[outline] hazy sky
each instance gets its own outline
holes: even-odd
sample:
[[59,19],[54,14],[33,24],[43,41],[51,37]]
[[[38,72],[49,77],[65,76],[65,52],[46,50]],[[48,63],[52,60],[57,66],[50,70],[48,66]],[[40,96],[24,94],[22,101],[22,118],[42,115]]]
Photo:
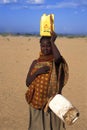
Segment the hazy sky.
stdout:
[[41,16],[45,13],[47,14],[54,13],[55,17],[55,32],[60,33],[70,33],[87,34],[87,0],[0,0],[0,32],[9,32],[26,33],[35,32],[39,32],[40,28],[40,20]]

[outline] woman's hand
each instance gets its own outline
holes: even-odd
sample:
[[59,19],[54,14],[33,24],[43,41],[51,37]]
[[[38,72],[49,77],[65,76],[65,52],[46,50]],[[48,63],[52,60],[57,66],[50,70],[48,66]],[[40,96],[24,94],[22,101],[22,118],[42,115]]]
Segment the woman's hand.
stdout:
[[40,68],[36,71],[36,75],[44,74],[49,72],[50,68],[49,66],[45,66]]
[[53,96],[49,98],[47,103],[44,109],[44,113],[45,112],[49,111],[49,104],[50,102],[53,98]]

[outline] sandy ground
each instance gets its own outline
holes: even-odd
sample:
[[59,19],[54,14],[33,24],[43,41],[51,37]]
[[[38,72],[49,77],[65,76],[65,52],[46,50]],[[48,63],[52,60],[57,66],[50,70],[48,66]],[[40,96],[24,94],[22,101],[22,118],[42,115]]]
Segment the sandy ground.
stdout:
[[[0,130],[27,130],[28,126],[28,106],[25,100],[25,96],[24,96],[27,89],[25,83],[26,76],[30,65],[33,59],[37,58],[38,57],[39,47],[39,37],[25,37],[21,36],[17,37],[11,36],[5,36],[7,37],[0,36]],[[63,91],[63,95],[67,97],[78,109],[80,113],[80,118],[71,126],[66,126],[67,130],[87,130],[87,38],[57,38],[56,43],[56,44],[59,48],[61,53],[65,58],[68,63],[69,67],[69,78],[68,82],[64,88]]]

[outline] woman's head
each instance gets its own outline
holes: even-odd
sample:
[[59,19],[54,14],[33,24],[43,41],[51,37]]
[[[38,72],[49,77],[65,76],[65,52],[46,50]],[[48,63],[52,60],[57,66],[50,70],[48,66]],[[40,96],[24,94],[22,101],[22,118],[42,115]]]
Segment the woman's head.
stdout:
[[52,53],[52,49],[50,39],[51,41],[51,37],[49,36],[42,36],[40,40],[40,45],[42,54],[47,55],[53,54]]

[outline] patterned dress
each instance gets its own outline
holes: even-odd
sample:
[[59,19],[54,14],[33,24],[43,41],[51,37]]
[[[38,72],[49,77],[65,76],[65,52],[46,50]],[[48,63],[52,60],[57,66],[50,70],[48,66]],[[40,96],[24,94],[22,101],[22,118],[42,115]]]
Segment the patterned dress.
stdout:
[[[52,96],[54,96],[57,92],[58,94],[59,89],[60,85],[59,87],[60,84],[58,84],[58,79],[61,79],[57,76],[56,75],[58,71],[54,68],[53,63],[53,58],[49,58],[51,59],[46,61],[45,59],[42,61],[43,58],[39,59],[37,63],[32,70],[31,75],[35,73],[36,70],[37,72],[37,69],[43,66],[47,66],[46,65],[50,67],[50,69],[49,73],[45,74],[38,75],[35,79],[30,85],[28,90],[28,94],[31,94],[32,92],[33,95],[30,101],[29,102],[29,126],[28,130],[65,130],[65,124],[53,113],[50,109],[46,112],[44,112],[44,108],[47,103],[49,98]],[[67,72],[66,70],[63,72]],[[59,72],[60,74],[58,75],[61,75],[61,73]],[[63,65],[62,68],[63,70]],[[64,63],[63,64],[64,66]],[[59,69],[59,66],[58,67]]]

